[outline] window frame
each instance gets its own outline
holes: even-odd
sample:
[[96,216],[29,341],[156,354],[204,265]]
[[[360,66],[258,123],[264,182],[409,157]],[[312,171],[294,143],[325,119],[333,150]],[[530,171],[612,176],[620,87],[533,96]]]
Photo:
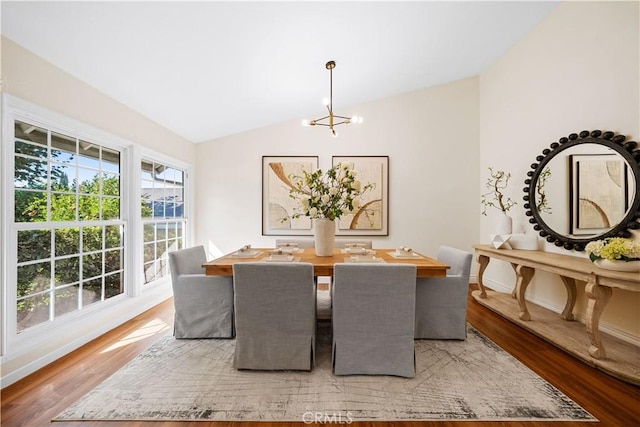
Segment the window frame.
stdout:
[[139,201],[142,197],[142,179],[140,170],[142,161],[157,163],[179,170],[183,173],[183,213],[182,217],[177,217],[157,219],[153,218],[143,218],[140,212],[138,218],[140,222],[140,227],[141,251],[140,273],[142,287],[144,292],[170,279],[170,272],[167,270],[167,275],[151,281],[147,282],[144,276],[144,249],[145,245],[144,238],[144,225],[173,222],[183,222],[183,248],[186,247],[189,240],[189,202],[191,199],[189,191],[190,176],[191,172],[189,168],[179,164],[173,159],[163,156],[159,156],[146,150],[141,155],[138,164],[138,170],[139,172],[137,184],[140,186],[138,194],[140,195]]
[[[0,354],[3,358],[14,357],[50,342],[59,341],[69,334],[65,329],[91,319],[103,317],[110,312],[122,313],[117,307],[143,293],[142,269],[142,226],[140,206],[140,164],[142,153],[148,159],[166,163],[185,171],[184,215],[185,221],[185,246],[189,242],[191,235],[191,221],[188,214],[192,196],[189,190],[190,184],[188,177],[192,171],[190,165],[94,127],[10,95],[2,94],[2,146],[0,150],[0,188],[3,208],[0,219],[0,237],[2,241],[0,248],[0,274],[3,284],[0,294],[2,325],[0,341]],[[14,120],[24,121],[46,129],[93,142],[106,148],[119,151],[121,156],[120,165],[120,218],[109,223],[120,223],[124,226],[122,273],[124,292],[96,304],[89,304],[81,310],[75,310],[17,333],[17,243],[18,229],[14,217]],[[52,222],[47,218],[48,222],[20,223],[29,225],[25,228],[56,228],[64,226],[91,225],[92,221]],[[169,286],[168,280],[159,280],[152,288],[157,288],[163,284]],[[106,221],[101,221],[101,225],[106,225]]]

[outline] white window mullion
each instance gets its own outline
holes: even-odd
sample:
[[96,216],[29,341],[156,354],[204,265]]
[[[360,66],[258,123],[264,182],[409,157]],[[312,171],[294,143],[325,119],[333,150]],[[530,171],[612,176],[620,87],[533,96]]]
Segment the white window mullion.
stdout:
[[144,281],[143,266],[144,253],[143,232],[143,226],[141,218],[140,206],[141,194],[141,173],[140,169],[141,155],[140,149],[136,146],[132,146],[129,153],[127,166],[122,170],[121,182],[125,181],[123,180],[122,175],[126,175],[128,185],[121,187],[121,192],[126,192],[126,197],[121,197],[127,200],[127,207],[122,209],[122,213],[126,213],[126,223],[125,236],[126,242],[125,247],[130,248],[125,253],[124,262],[126,266],[132,266],[132,268],[125,268],[125,274],[127,281],[130,285],[128,291],[128,295],[132,297],[141,295]]
[[[144,279],[143,262],[143,222],[140,213],[142,183],[140,163],[143,157],[184,170],[186,190],[189,165],[61,115],[5,94],[0,94],[2,98],[2,147],[0,151],[0,196],[4,205],[0,218],[0,278],[2,285],[0,292],[0,355],[12,358],[36,348],[38,342],[49,343],[74,334],[76,322],[94,321],[130,298],[142,296]],[[36,218],[23,218],[28,222],[15,223],[15,133],[22,136],[30,135],[24,143],[44,146],[46,141],[46,169],[36,175],[46,177],[48,188],[39,195],[47,205],[40,222],[32,221]],[[101,189],[98,194],[100,206],[116,197],[103,193],[105,175],[119,177],[120,191],[120,218],[105,220],[105,212],[101,209],[101,217],[87,221],[80,221],[80,178],[88,179],[92,174],[82,174],[79,161],[81,139],[101,147],[97,170],[101,181]],[[30,320],[17,320],[20,313],[32,314],[21,307],[18,314],[17,297],[18,232],[27,232],[19,238],[39,238],[38,229],[47,229],[51,236],[49,261],[43,258],[42,244],[32,246],[33,255],[24,259],[50,264],[49,286],[43,289],[42,268],[28,274],[26,300],[35,294],[51,298],[50,303],[37,306],[39,310]],[[64,275],[64,291],[56,305],[56,277],[69,266],[75,264],[79,270],[76,275]],[[76,184],[74,190],[53,191],[53,181],[58,182],[58,167]],[[102,246],[100,250],[84,237],[84,228],[102,226]],[[104,242],[112,234],[105,234],[107,225],[117,226],[121,233],[120,245],[107,249]],[[53,207],[54,200],[72,204],[74,196],[76,207],[74,215],[65,210],[65,215],[61,217]],[[107,283],[121,280],[123,294],[112,297],[106,304]],[[185,218],[169,218],[163,220],[181,224],[183,246],[189,232],[185,206]],[[148,294],[155,298],[166,293],[167,277],[154,284],[154,291]],[[74,151],[76,160],[60,161],[65,155],[53,157],[54,149]],[[15,120],[43,129],[36,135],[25,127],[14,133]],[[92,269],[88,262],[93,262],[89,257],[85,260],[86,250],[102,260],[101,268]],[[59,229],[78,228],[77,253],[78,261],[65,262],[76,252],[75,230],[64,230],[56,237]],[[112,266],[106,266],[107,255],[115,260]],[[85,285],[96,294],[85,295]],[[191,199],[185,189],[184,199],[185,203]],[[116,168],[118,152],[120,156],[120,170]],[[59,140],[57,133],[72,140]],[[104,157],[105,149],[115,152]],[[26,153],[35,153],[39,150],[22,150]],[[54,215],[65,221],[52,221]],[[70,293],[77,288],[77,298]],[[63,262],[55,262],[61,255]],[[28,168],[32,175],[36,169]],[[164,241],[171,242],[166,234]],[[103,160],[113,162],[104,165]],[[95,160],[95,149],[91,155]]]

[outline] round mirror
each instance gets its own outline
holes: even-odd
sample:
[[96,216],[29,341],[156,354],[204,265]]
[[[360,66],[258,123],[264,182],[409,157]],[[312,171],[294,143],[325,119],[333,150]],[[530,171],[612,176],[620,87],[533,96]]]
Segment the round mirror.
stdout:
[[526,213],[535,230],[549,242],[569,250],[582,251],[588,242],[609,237],[630,237],[630,229],[640,229],[640,151],[635,141],[626,141],[625,135],[617,135],[613,132],[595,130],[574,133],[553,143],[538,156],[527,174],[524,200]]

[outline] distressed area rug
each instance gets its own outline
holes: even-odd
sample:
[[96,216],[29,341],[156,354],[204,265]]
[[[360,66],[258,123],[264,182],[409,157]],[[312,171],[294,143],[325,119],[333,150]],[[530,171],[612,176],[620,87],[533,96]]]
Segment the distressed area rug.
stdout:
[[506,421],[511,420],[567,420],[598,421],[591,415],[562,393],[470,326],[467,341],[416,341],[417,377],[410,379],[380,376],[334,376],[331,370],[330,326],[321,324],[318,330],[317,361],[312,372],[281,371],[277,372],[237,371],[232,366],[234,340],[176,340],[172,337],[166,337],[141,354],[58,416],[53,421],[87,420],[200,420],[241,421],[325,421],[341,422],[381,420],[391,421],[448,420]]

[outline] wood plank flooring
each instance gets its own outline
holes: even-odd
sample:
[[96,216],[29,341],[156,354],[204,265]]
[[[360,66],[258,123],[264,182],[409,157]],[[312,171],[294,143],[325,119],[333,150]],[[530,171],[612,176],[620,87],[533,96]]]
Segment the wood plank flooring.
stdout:
[[[205,422],[63,422],[50,423],[52,418],[162,337],[171,334],[173,318],[172,300],[168,300],[37,372],[1,391],[0,426],[5,427],[23,426],[30,427],[48,426],[63,427],[197,427],[246,427],[253,423]],[[477,425],[501,427],[529,427],[552,426],[591,427],[600,426],[613,427],[640,426],[640,388],[620,381],[597,370],[501,317],[469,297],[468,320],[474,327],[555,386],[601,421],[599,422],[479,422],[457,421],[435,422],[361,422],[351,424],[360,427],[413,427],[417,426],[468,427]],[[261,422],[260,427],[306,425],[301,423],[283,423]]]

